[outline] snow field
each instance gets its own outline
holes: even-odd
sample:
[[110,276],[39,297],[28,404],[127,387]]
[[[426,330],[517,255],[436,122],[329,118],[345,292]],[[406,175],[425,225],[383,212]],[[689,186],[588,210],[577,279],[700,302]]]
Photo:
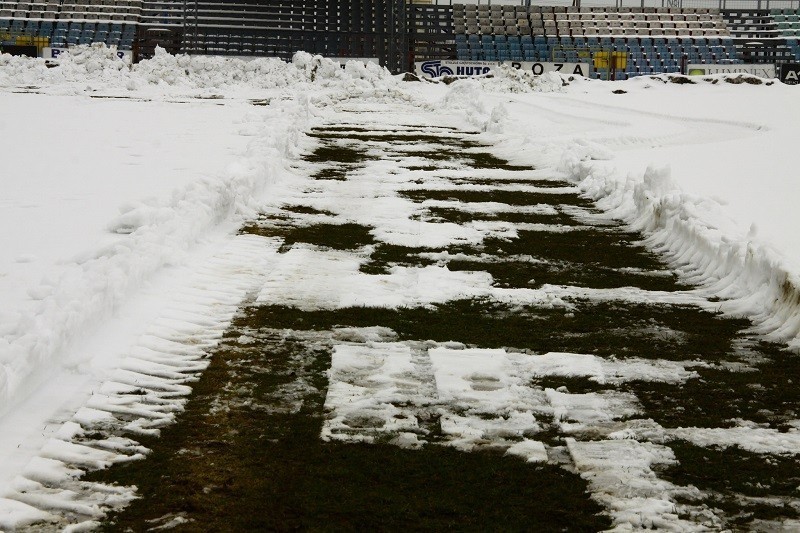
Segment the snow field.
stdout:
[[[123,434],[154,435],[178,413],[209,352],[244,299],[256,295],[257,304],[291,305],[304,310],[335,309],[353,305],[422,306],[468,297],[569,309],[573,299],[695,305],[753,318],[759,331],[798,347],[797,246],[773,250],[737,211],[737,223],[722,203],[682,189],[705,176],[690,171],[707,156],[688,150],[688,143],[712,143],[737,148],[750,139],[760,143],[790,131],[750,116],[719,120],[667,116],[638,109],[655,94],[674,101],[688,88],[629,83],[632,105],[605,106],[609,85],[550,76],[534,81],[510,71],[494,80],[465,81],[449,86],[401,84],[381,70],[352,63],[343,71],[330,62],[300,54],[292,65],[266,60],[247,63],[217,58],[157,57],[128,71],[101,49],[90,49],[65,60],[59,69],[47,69],[39,62],[0,56],[0,87],[30,85],[50,95],[119,94],[155,100],[228,97],[269,99],[239,131],[255,141],[225,170],[199,180],[185,180],[171,193],[146,200],[148,186],[131,193],[128,209],[104,226],[109,231],[97,246],[68,235],[65,240],[79,245],[80,259],[47,269],[48,282],[25,291],[32,298],[4,315],[0,324],[0,413],[9,416],[22,401],[41,393],[39,383],[64,371],[63,364],[101,387],[42,440],[26,429],[15,432],[31,446],[0,470],[0,527],[11,529],[43,520],[60,525],[91,522],[134,497],[133,488],[101,486],[80,481],[80,472],[142,457],[148,452]],[[701,491],[658,479],[657,468],[675,461],[667,443],[677,438],[705,446],[738,446],[763,454],[798,454],[797,435],[742,422],[735,428],[663,428],[645,417],[635,396],[613,388],[630,380],[679,383],[694,379],[704,362],[601,358],[588,354],[523,355],[496,348],[373,340],[338,345],[334,351],[322,438],[343,441],[387,440],[412,449],[435,443],[463,449],[500,448],[531,462],[558,461],[561,453],[535,440],[544,420],[552,420],[566,439],[570,465],[584,477],[619,529],[646,527],[692,531],[718,527],[718,518],[701,504],[675,503],[703,499]],[[498,204],[413,203],[399,195],[425,180],[425,190],[448,190],[450,178],[471,174],[446,161],[434,175],[410,170],[434,144],[394,149],[393,159],[374,162],[348,175],[348,180],[317,183],[314,190],[298,194],[303,180],[285,168],[308,143],[301,133],[327,117],[373,112],[365,126],[441,134],[440,123],[473,128],[511,160],[536,164],[529,179],[568,179],[576,185],[557,192],[583,191],[611,216],[623,219],[701,291],[665,293],[629,288],[611,290],[548,286],[537,289],[498,289],[486,272],[451,272],[443,264],[419,268],[393,267],[388,274],[369,276],[359,270],[370,250],[341,251],[301,245],[277,255],[278,241],[250,236],[223,238],[229,247],[192,269],[181,291],[163,299],[158,314],[139,321],[145,333],[113,360],[87,361],[73,351],[158,274],[189,261],[198,242],[220,227],[232,228],[264,207],[264,198],[286,203],[292,200],[334,214],[337,221],[367,225],[378,242],[436,250],[451,244],[478,244],[488,237],[514,238],[517,231],[534,229],[522,224],[436,224],[418,219],[420,209],[434,206],[477,211],[553,213],[555,205],[520,207]],[[536,378],[579,375],[609,388],[579,395],[532,385]],[[766,241],[786,243],[792,219],[785,209],[768,214]],[[658,157],[686,148],[694,160],[671,170],[642,166],[641,157]],[[721,88],[710,84],[691,89],[704,102],[713,101]],[[786,168],[772,166],[778,196],[785,188]],[[774,106],[787,104],[785,87],[761,87],[776,94]],[[556,192],[510,183],[506,191]],[[381,154],[388,145],[370,140],[368,154]],[[431,416],[440,419],[441,435],[431,435]],[[100,441],[86,436],[95,429],[108,434]],[[312,171],[314,165],[296,164],[292,172]],[[584,212],[584,219],[602,223],[603,216]],[[488,186],[468,185],[469,190],[486,191]],[[513,175],[496,171],[480,175]]]

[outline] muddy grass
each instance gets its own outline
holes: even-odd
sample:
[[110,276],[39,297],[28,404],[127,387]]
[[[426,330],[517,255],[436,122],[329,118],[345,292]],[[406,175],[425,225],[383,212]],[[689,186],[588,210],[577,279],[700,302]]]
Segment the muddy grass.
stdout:
[[334,310],[304,311],[284,306],[266,306],[255,309],[250,319],[252,324],[272,324],[276,327],[301,330],[326,330],[343,326],[363,327],[382,326],[395,330],[401,340],[431,340],[439,342],[454,341],[477,347],[505,347],[528,350],[533,353],[561,352],[590,353],[603,356],[638,357],[657,359],[688,360],[699,358],[710,361],[725,360],[733,354],[732,344],[734,335],[747,323],[724,320],[713,314],[690,307],[621,303],[577,303],[577,310],[547,309],[531,306],[511,306],[483,300],[460,300],[424,308],[393,309],[364,307],[352,307]]
[[[477,347],[505,347],[531,355],[553,352],[586,353],[606,357],[702,361],[714,366],[693,368],[700,376],[679,385],[634,381],[615,387],[638,397],[645,416],[666,427],[730,427],[740,418],[787,430],[800,415],[800,361],[776,346],[746,337],[747,321],[728,319],[696,307],[576,300],[570,310],[465,299],[419,309],[362,307],[312,311],[283,306],[246,307],[241,311],[199,382],[177,424],[164,430],[163,438],[143,442],[155,451],[147,460],[92,474],[89,478],[136,485],[145,497],[111,518],[104,529],[140,531],[179,515],[190,520],[179,531],[328,530],[476,530],[597,531],[611,526],[587,495],[585,481],[556,465],[534,466],[490,452],[467,454],[433,444],[413,452],[386,444],[333,444],[319,440],[334,327],[384,326],[396,332],[400,341],[455,341]],[[444,261],[449,269],[489,271],[498,287],[533,288],[546,284],[604,288],[629,286],[662,291],[685,289],[673,273],[639,243],[641,236],[615,225],[589,226],[564,213],[545,215],[510,213],[477,215],[458,210],[433,208],[421,216],[461,224],[482,220],[584,227],[578,231],[518,231],[517,239],[486,239],[480,246],[453,246],[444,251],[473,257]],[[709,503],[728,512],[735,526],[744,528],[753,520],[798,515],[781,503],[752,500],[766,496],[792,497],[800,483],[800,466],[795,458],[768,458],[736,449],[716,450],[669,442],[680,463],[662,474],[679,485],[691,484],[714,494]],[[318,129],[313,133],[322,143],[306,160],[323,165],[315,178],[346,180],[348,173],[365,165],[367,142],[393,143],[399,154],[409,142],[438,143],[442,151],[408,153],[431,162],[414,168],[435,171],[444,160],[486,169],[527,170],[478,151],[479,145],[466,140],[425,134],[410,137],[399,132],[377,134],[364,127],[342,125]],[[286,215],[249,223],[242,231],[283,239],[282,252],[299,243],[343,250],[372,248],[371,257],[360,269],[367,274],[385,274],[394,265],[423,266],[437,262],[423,254],[442,251],[376,243],[368,227],[352,224],[301,224],[294,215],[335,215],[296,205],[282,208]],[[429,199],[503,203],[522,206],[541,204],[573,206],[595,213],[593,203],[572,193],[460,190],[456,179],[452,190],[406,190],[402,195],[418,203]],[[610,389],[585,378],[544,377],[530,383],[536,388],[566,387],[572,394]],[[558,446],[564,437],[545,422],[545,430],[532,437]],[[518,181],[543,187],[567,186],[560,182]],[[731,363],[748,365],[749,372],[732,372]],[[471,182],[507,184],[515,181],[480,179]]]
[[[319,438],[330,353],[323,333],[317,338],[285,330],[263,329],[256,333],[247,328],[253,317],[237,321],[198,384],[179,423],[165,430],[161,439],[145,443],[156,450],[147,460],[92,474],[92,479],[136,485],[147,498],[135,501],[125,512],[109,517],[105,531],[143,531],[163,517],[177,515],[192,520],[179,527],[178,531],[355,530],[490,530],[597,531],[611,524],[598,514],[601,509],[586,496],[584,480],[555,466],[533,466],[492,453],[468,454],[433,445],[415,452],[388,445],[323,443]],[[238,344],[239,329],[260,339],[257,345]],[[301,378],[308,386],[299,388],[287,406],[287,388]]]
[[453,188],[445,190],[431,190],[421,189],[402,191],[398,194],[415,202],[421,203],[427,200],[470,202],[496,202],[514,206],[528,206],[541,204],[554,205],[566,204],[592,209],[594,205],[590,200],[581,198],[573,194],[567,194],[520,191],[496,190],[485,191]]
[[291,249],[294,244],[301,243],[339,250],[353,250],[375,242],[368,227],[352,223],[338,224],[315,224],[306,226],[260,224],[256,222],[245,226],[239,232],[243,234],[251,234],[269,237],[283,237],[283,243],[278,252],[283,253]]
[[796,457],[766,456],[746,451],[736,447],[724,449],[702,448],[683,441],[669,443],[680,465],[666,469],[662,476],[677,484],[691,485],[712,493],[711,504],[726,511],[733,518],[732,525],[739,526],[744,530],[753,519],[772,520],[785,517],[800,518],[800,512],[788,503],[796,498],[797,488],[800,484],[800,461]]
[[771,426],[784,431],[791,428],[787,423],[800,417],[800,390],[794,385],[800,377],[800,363],[796,356],[787,352],[777,345],[752,340],[751,348],[743,352],[734,341],[730,352],[724,359],[728,361],[747,361],[757,355],[758,362],[750,364],[750,371],[733,371],[723,368],[695,368],[700,378],[689,381],[678,388],[656,383],[640,384],[630,384],[623,388],[635,393],[647,412],[659,413],[660,424],[669,427],[731,427],[736,425],[736,419],[742,419]]

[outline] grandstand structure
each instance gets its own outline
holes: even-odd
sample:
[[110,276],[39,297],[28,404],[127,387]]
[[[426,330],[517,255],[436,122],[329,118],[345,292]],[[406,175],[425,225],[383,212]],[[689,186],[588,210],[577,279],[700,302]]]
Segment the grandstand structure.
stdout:
[[[375,58],[394,72],[410,69],[415,60],[524,61],[591,62],[595,77],[625,78],[644,74],[678,72],[689,63],[755,63],[774,64],[800,60],[800,11],[793,9],[761,9],[762,3],[738,1],[736,9],[726,9],[724,0],[714,3],[720,7],[657,7],[581,6],[552,6],[544,0],[514,4],[490,3],[473,4],[364,0],[235,0],[231,1],[147,0],[0,0],[0,46],[64,47],[101,42],[132,52],[139,58],[151,56],[157,44],[174,53],[277,57],[288,60],[298,50],[334,57]],[[741,8],[752,3],[753,9]]]

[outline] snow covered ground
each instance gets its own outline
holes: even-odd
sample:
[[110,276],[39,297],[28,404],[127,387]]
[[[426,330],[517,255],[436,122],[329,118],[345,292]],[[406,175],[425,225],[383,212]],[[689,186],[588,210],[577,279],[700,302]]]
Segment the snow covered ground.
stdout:
[[[39,61],[0,56],[0,120],[3,187],[0,206],[0,497],[0,530],[48,517],[42,507],[93,517],[133,496],[110,491],[99,499],[91,486],[71,487],[71,494],[26,498],[36,480],[77,477],[58,466],[71,457],[87,469],[141,457],[135,442],[109,442],[107,456],[70,447],[82,424],[113,423],[103,413],[125,413],[129,431],[150,434],[175,418],[192,380],[165,370],[170,366],[202,372],[204,357],[225,329],[237,307],[248,298],[330,306],[378,301],[389,307],[445,301],[459,295],[507,297],[485,277],[432,268],[393,274],[368,285],[348,257],[299,248],[278,266],[272,259],[278,245],[269,239],[236,236],[237,229],[275,196],[291,196],[303,170],[292,166],[300,150],[312,143],[302,132],[335,115],[334,104],[348,102],[391,107],[384,124],[452,125],[475,131],[502,156],[568,180],[605,209],[645,233],[648,243],[725,312],[750,317],[761,332],[797,348],[800,329],[800,213],[792,204],[800,192],[791,158],[800,114],[795,86],[733,84],[717,78],[679,85],[661,77],[611,83],[549,76],[534,81],[509,71],[495,79],[460,81],[450,85],[402,81],[372,66],[350,64],[346,68],[300,55],[295,64],[162,56],[129,70],[97,48],[48,69]],[[429,350],[428,370],[438,383],[437,401],[454,404],[464,401],[466,369],[495,376],[500,386],[468,400],[479,415],[492,408],[506,415],[499,432],[537,425],[531,414],[544,402],[566,414],[598,408],[619,418],[635,410],[635,400],[611,394],[579,406],[553,389],[542,399],[520,384],[531,372],[615,379],[691,379],[693,366],[629,361],[617,365],[582,354],[549,354],[530,368],[496,347],[473,351],[440,347]],[[436,247],[450,242],[473,242],[514,229],[507,227],[411,227],[402,202],[375,204],[376,193],[357,181],[338,194],[351,201],[337,212],[376,228],[376,236],[399,245]],[[612,447],[648,480],[647,494],[679,489],[655,478],[650,466],[675,460],[663,446],[637,441],[570,442],[566,444],[577,465],[615,505],[614,467],[599,448]],[[391,379],[381,386],[391,389],[418,356],[405,344],[377,343],[370,349],[344,346],[336,350],[331,372],[343,377],[328,399],[333,410],[353,399],[352,368],[369,360],[369,371]],[[795,433],[782,437],[770,429],[744,426],[701,433],[686,431],[679,438],[720,443],[751,441],[751,448],[766,453],[800,453]],[[128,399],[132,390],[148,374],[164,392],[163,408],[151,412]],[[284,270],[311,262],[328,265],[331,274],[314,286]],[[492,421],[452,415],[458,447],[469,449],[472,436],[462,428]],[[525,291],[527,300],[562,306],[565,288]],[[508,450],[532,461],[548,460],[541,443],[529,440]],[[636,522],[624,508],[614,515],[619,524]],[[343,278],[359,290],[331,286]],[[640,432],[676,431],[649,427]],[[381,187],[397,187],[389,178]]]

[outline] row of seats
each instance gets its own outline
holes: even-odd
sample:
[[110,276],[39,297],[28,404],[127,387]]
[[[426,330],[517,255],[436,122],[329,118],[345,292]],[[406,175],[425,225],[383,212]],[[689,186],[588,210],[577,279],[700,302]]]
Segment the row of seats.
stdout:
[[600,13],[648,13],[697,14],[720,14],[720,10],[716,8],[690,8],[640,7],[636,6],[628,7],[600,6],[591,7],[563,6],[552,6],[538,5],[527,8],[521,5],[517,6],[504,4],[467,4],[453,3],[453,13],[467,12],[510,12],[567,13],[585,12]]
[[694,63],[732,62],[737,60],[736,50],[731,39],[722,40],[715,38],[682,39],[670,38],[626,38],[594,37],[550,37],[482,36],[479,41],[477,36],[470,35],[466,40],[462,34],[456,39],[457,59],[472,60],[507,60],[548,61],[552,59],[554,52],[565,51],[571,61],[576,63],[578,58],[585,60],[590,59],[590,54],[580,52],[601,50],[620,52],[636,57],[643,56],[647,58],[659,57],[663,59],[670,57],[679,60],[685,55]]
[[65,47],[70,45],[89,44],[96,42],[101,42],[118,47],[123,50],[131,50],[136,32],[136,25],[117,23],[100,23],[88,22],[84,23],[61,21],[44,21],[16,19],[8,20],[0,19],[0,35],[3,35],[3,40],[9,42],[20,36],[41,40],[53,47]]
[[790,10],[779,10],[780,12],[776,13],[772,13],[773,20],[776,24],[776,29],[781,35],[785,37],[800,36],[800,11]]
[[521,6],[477,6],[473,10],[462,5],[462,9],[455,5],[453,9],[453,26],[456,34],[506,35],[585,36],[610,35],[647,36],[726,36],[730,34],[725,22],[717,10],[688,10],[684,11],[662,8],[628,9],[624,11],[614,11],[604,8],[588,8],[581,10],[575,7],[549,8],[537,6],[529,10]]
[[19,2],[9,1],[0,2],[0,18],[48,20],[99,20],[137,22],[141,15],[143,1],[139,0],[41,0],[37,2],[31,2],[23,1]]
[[456,35],[457,56],[459,60],[512,61],[555,61],[592,63],[598,53],[606,54],[613,52],[624,59],[619,63],[620,71],[627,77],[666,72],[679,72],[683,58],[689,63],[740,63],[732,39],[704,38],[628,38],[592,37],[496,36]]

